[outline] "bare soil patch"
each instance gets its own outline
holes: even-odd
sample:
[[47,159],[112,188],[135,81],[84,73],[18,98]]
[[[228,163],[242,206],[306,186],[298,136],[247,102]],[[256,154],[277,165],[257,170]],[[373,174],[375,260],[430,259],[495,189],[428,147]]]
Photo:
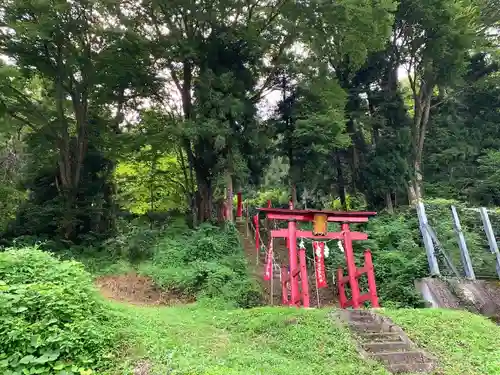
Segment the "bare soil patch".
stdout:
[[156,287],[151,279],[145,276],[141,276],[134,273],[123,275],[104,276],[97,278],[95,282],[101,293],[105,297],[112,300],[138,305],[173,305],[184,304],[194,302],[194,299],[187,297],[171,291],[166,291]]

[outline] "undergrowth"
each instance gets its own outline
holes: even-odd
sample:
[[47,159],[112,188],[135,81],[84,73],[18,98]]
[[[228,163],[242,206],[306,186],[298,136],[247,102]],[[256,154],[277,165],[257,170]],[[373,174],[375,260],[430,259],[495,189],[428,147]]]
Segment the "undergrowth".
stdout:
[[150,277],[158,287],[183,295],[194,297],[198,300],[209,299],[211,304],[215,303],[233,307],[241,307],[246,308],[260,305],[262,292],[258,283],[250,277],[238,233],[231,223],[222,228],[207,223],[194,230],[187,227],[184,218],[175,218],[160,228],[152,229],[142,226],[124,223],[116,235],[99,244],[75,245],[68,248],[61,248],[50,242],[41,243],[40,247],[65,259],[76,260],[84,264],[86,269],[95,276],[135,273]]
[[92,374],[93,370],[105,368],[112,356],[113,348],[116,343],[116,320],[97,295],[90,276],[79,263],[59,260],[47,253],[35,248],[9,249],[0,254],[0,372],[5,375],[24,374]]
[[[360,230],[365,232],[370,236],[368,241],[355,243],[355,248],[357,259],[360,266],[363,258],[363,250],[369,247],[372,251],[378,292],[382,306],[399,308],[410,307],[424,307],[424,302],[415,287],[415,280],[429,276],[428,264],[425,250],[423,246],[416,210],[406,207],[391,213],[383,212],[371,219],[364,225],[353,225],[353,230]],[[455,276],[444,260],[442,252],[444,250],[461,276],[465,276],[457,240],[457,235],[454,230],[450,206],[454,204],[457,208],[461,220],[462,230],[466,240],[474,269],[478,278],[496,278],[495,263],[494,255],[490,253],[480,217],[477,210],[472,210],[457,202],[442,200],[427,200],[425,205],[429,223],[435,231],[441,246],[435,247],[442,276]],[[344,267],[345,261],[343,254],[338,252],[335,245],[333,255],[328,261],[331,268]],[[493,212],[489,216],[494,228],[499,221],[497,213]],[[365,286],[363,279],[360,285]]]
[[175,231],[171,232],[167,231],[154,248],[151,260],[140,264],[138,268],[140,273],[151,277],[158,286],[181,293],[195,296],[199,299],[217,299],[221,302],[238,307],[251,307],[261,304],[261,291],[258,285],[249,275],[246,262],[237,232],[233,225],[228,225],[223,229],[207,224],[203,224],[195,231],[187,230],[182,233]]
[[[377,290],[382,306],[395,308],[408,307],[424,307],[424,302],[415,287],[415,280],[428,276],[428,265],[425,251],[421,245],[417,220],[411,211],[406,210],[391,214],[382,214],[372,219],[368,224],[366,230],[370,239],[363,244],[363,248],[371,248],[376,276]],[[360,250],[358,257],[362,255]]]

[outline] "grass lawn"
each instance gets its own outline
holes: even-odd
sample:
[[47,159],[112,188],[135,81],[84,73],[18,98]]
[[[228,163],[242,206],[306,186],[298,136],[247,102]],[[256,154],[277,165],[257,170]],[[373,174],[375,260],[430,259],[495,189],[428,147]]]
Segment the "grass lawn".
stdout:
[[[327,318],[328,310],[300,310],[285,308],[262,308],[247,310],[214,310],[197,306],[173,307],[136,307],[119,305],[119,309],[131,320],[131,340],[133,344],[129,350],[129,358],[146,358],[155,365],[152,374],[212,375],[261,374],[277,375],[284,374],[321,375],[326,374],[349,375],[384,375],[388,374],[380,365],[361,361],[346,329],[336,326]],[[131,363],[123,363],[116,373],[123,374],[131,367]]]
[[[328,317],[329,310],[301,310],[270,307],[246,310],[217,310],[195,305],[179,307],[143,307],[114,304],[129,323],[129,346],[125,360],[113,374],[127,374],[139,359],[146,359],[153,366],[151,374],[201,375],[271,374],[338,375],[384,375],[389,374],[379,365],[361,360],[346,329],[333,323]],[[500,375],[500,328],[484,318],[460,311],[426,309],[422,310],[381,310],[404,328],[412,339],[439,359],[442,368],[435,374],[444,375]]]
[[391,318],[394,322],[402,327],[411,339],[431,353],[438,357],[445,374],[450,375],[500,375],[500,327],[483,317],[462,311],[438,309],[402,309],[400,310],[384,310],[383,313]]

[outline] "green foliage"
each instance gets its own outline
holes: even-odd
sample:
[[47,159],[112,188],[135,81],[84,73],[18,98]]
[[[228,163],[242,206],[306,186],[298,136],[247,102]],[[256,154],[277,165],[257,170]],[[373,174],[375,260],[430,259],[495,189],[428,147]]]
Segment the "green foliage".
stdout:
[[465,201],[475,204],[488,205],[498,205],[500,201],[497,188],[498,184],[497,167],[498,156],[496,152],[500,146],[500,133],[497,125],[500,120],[500,113],[496,110],[500,104],[500,84],[499,63],[492,61],[486,53],[476,53],[469,58],[469,69],[462,82],[443,103],[439,108],[429,134],[425,159],[426,191],[430,196]]
[[410,210],[397,213],[393,215],[387,214],[382,214],[369,221],[366,231],[370,237],[368,243],[363,246],[369,247],[372,251],[377,283],[377,289],[382,306],[403,307],[423,307],[423,301],[416,291],[414,281],[428,275],[428,266],[425,251],[421,245],[416,216],[416,213]]
[[[348,328],[331,320],[331,309],[294,309],[275,307],[241,310],[220,310],[198,305],[167,308],[163,307],[149,308],[123,305],[119,307],[125,315],[130,316],[131,347],[135,357],[128,357],[121,363],[117,373],[124,374],[138,361],[144,358],[151,364],[152,373],[164,374],[229,375],[267,374],[286,375],[300,370],[301,374],[388,375],[388,371],[379,363],[362,359],[357,352]],[[417,345],[424,348],[439,359],[437,373],[444,375],[492,375],[498,373],[498,349],[497,342],[500,328],[483,317],[460,311],[433,309],[383,309],[378,312],[388,315],[397,324],[401,325]]]
[[[416,213],[414,209],[402,209],[393,214],[383,213],[370,220],[366,229],[370,239],[364,246],[372,249],[379,294],[383,305],[402,307],[422,307],[421,298],[417,295],[414,284],[415,280],[428,276],[428,265],[425,250],[423,246]],[[462,277],[464,273],[457,238],[453,225],[450,205],[455,205],[459,214],[462,228],[476,275],[480,278],[496,278],[495,261],[495,256],[490,253],[480,217],[479,212],[455,201],[443,200],[426,200],[425,205],[429,223],[435,231],[441,246],[436,246],[441,271],[443,275],[455,276],[444,260],[443,251],[446,253]],[[493,227],[497,232],[500,227],[500,215],[492,210],[489,214]]]
[[187,163],[185,159],[185,154],[178,145],[179,135],[179,123],[181,119],[177,116],[169,116],[153,109],[141,111],[141,121],[129,132],[118,137],[118,142],[115,148],[119,161],[113,174],[113,178],[117,187],[116,201],[122,207],[136,214],[142,214],[153,211],[168,211],[174,209],[185,211],[189,202],[187,198],[191,191],[192,181],[188,178]]
[[97,296],[89,274],[84,271],[82,265],[76,262],[60,261],[50,255],[35,248],[8,249],[0,254],[0,365],[2,374],[90,374],[106,365],[112,354],[112,345],[116,344],[114,327],[116,323],[103,303]]
[[151,258],[155,244],[156,244],[161,234],[162,229],[154,229],[146,228],[143,226],[129,224],[116,235],[106,240],[100,245],[110,256],[121,259],[127,260],[134,263]]
[[[366,210],[366,201],[362,195],[356,195],[346,194],[346,210],[351,211],[362,211]],[[329,202],[325,209],[333,210],[338,211],[343,211],[342,203],[338,197]]]
[[482,178],[476,189],[475,196],[480,196],[482,202],[492,203],[496,205],[500,205],[500,172],[498,168],[500,164],[500,151],[490,149],[478,159],[479,167],[479,171]]
[[204,224],[195,231],[190,230],[180,234],[176,232],[172,233],[167,231],[165,237],[161,239],[155,247],[151,261],[140,265],[139,272],[152,277],[155,283],[161,287],[190,295],[194,295],[198,298],[221,299],[239,307],[251,307],[260,304],[261,291],[255,281],[250,279],[238,235],[234,227],[229,226],[222,230],[208,224]]
[[288,207],[290,197],[289,196],[289,192],[283,188],[274,188],[267,190],[261,190],[257,191],[256,196],[253,198],[246,199],[246,203],[248,204],[249,208],[260,207],[267,207],[268,200],[271,200],[271,207]]
[[186,198],[182,189],[182,182],[178,182],[182,177],[182,172],[179,168],[178,163],[175,156],[164,156],[150,162],[141,160],[135,161],[131,158],[127,161],[122,162],[118,164],[114,173],[114,178],[118,187],[117,202],[124,208],[135,214],[143,214],[154,211],[166,211],[174,209],[185,210],[186,204]]
[[1,181],[0,184],[0,199],[3,203],[0,212],[0,232],[4,232],[7,228],[8,224],[14,219],[15,219],[17,210],[22,204],[26,198],[26,194],[18,189],[10,183]]

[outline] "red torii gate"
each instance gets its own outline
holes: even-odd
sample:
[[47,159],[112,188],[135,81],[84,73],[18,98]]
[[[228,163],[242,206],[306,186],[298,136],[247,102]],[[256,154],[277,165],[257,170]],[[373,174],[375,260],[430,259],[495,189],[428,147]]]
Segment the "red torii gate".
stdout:
[[[352,244],[352,240],[368,240],[368,235],[360,232],[350,231],[349,224],[367,222],[369,217],[375,216],[377,212],[342,212],[315,210],[281,209],[269,207],[257,209],[265,214],[267,219],[288,221],[288,229],[271,229],[271,241],[275,238],[286,238],[288,243],[289,257],[289,269],[288,273],[286,267],[282,267],[282,283],[283,303],[293,306],[309,307],[309,289],[307,273],[305,249],[297,249],[297,237],[308,238],[319,241],[327,239],[342,240],[344,244],[347,272],[347,276],[344,276],[342,267],[337,270],[337,279],[339,296],[341,308],[353,307],[358,308],[366,301],[370,301],[373,308],[379,307],[372,259],[370,249],[365,250],[365,265],[361,268],[356,267]],[[312,222],[323,220],[323,229],[322,234],[311,231],[297,230],[297,221]],[[369,292],[361,295],[358,283],[358,278],[364,274],[367,274]],[[328,222],[341,222],[341,232],[328,232],[326,226]],[[350,286],[352,299],[348,300],[345,293],[345,284]],[[291,295],[288,299],[288,282],[291,290]],[[302,283],[299,289],[299,276]]]

